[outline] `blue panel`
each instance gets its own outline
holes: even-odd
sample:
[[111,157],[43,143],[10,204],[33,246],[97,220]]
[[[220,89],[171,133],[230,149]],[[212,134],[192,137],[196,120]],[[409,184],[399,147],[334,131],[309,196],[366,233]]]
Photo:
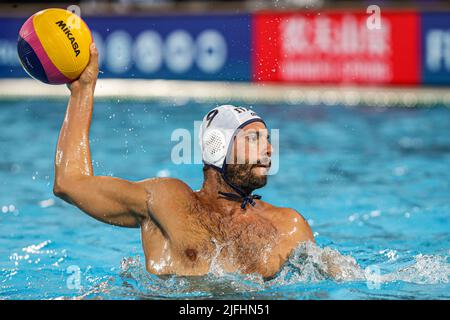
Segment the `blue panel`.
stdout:
[[421,13],[421,31],[422,53],[422,82],[426,84],[450,84],[450,12],[441,12],[437,13]]
[[[100,52],[100,77],[121,78],[130,78],[208,80],[249,81],[251,69],[250,58],[251,33],[250,26],[250,15],[245,14],[229,15],[179,15],[124,17],[85,17],[85,20],[91,29]],[[17,55],[11,56],[11,48],[16,49],[18,32],[22,24],[26,21],[26,17],[22,18],[0,18],[2,26],[0,30],[0,77],[22,77],[26,75],[19,63]]]

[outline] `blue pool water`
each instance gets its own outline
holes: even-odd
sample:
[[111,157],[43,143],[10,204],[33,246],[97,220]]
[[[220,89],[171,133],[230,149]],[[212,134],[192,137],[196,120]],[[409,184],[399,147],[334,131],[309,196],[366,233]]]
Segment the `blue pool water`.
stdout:
[[[319,247],[299,246],[276,278],[266,282],[254,275],[223,274],[213,269],[208,276],[196,278],[172,277],[160,279],[145,272],[139,229],[124,229],[100,223],[52,195],[53,159],[57,137],[64,115],[66,101],[0,101],[0,299],[147,299],[158,298],[315,299],[450,299],[450,249],[450,110],[444,108],[422,109],[397,109],[283,106],[254,106],[271,127],[280,129],[280,154],[279,171],[260,192],[264,199],[276,205],[295,208],[309,220]],[[91,132],[91,143],[95,174],[111,175],[134,180],[155,176],[170,176],[182,179],[195,189],[200,188],[202,180],[201,165],[176,165],[171,162],[171,133],[178,128],[193,130],[193,121],[200,120],[211,105],[193,103],[129,102],[111,100],[96,103]],[[326,278],[320,271],[323,263],[320,257],[324,251],[340,252],[336,259],[350,275],[338,281]]]

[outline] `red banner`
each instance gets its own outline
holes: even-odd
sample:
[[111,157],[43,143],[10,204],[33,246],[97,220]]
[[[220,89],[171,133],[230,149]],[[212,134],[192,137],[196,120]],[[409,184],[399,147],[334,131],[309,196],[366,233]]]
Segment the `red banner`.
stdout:
[[419,14],[415,12],[382,12],[379,30],[367,25],[370,15],[363,12],[310,12],[256,13],[253,18],[253,81],[274,81],[298,83],[354,83],[377,84],[383,83],[412,84],[420,83],[420,50],[419,46],[420,30]]

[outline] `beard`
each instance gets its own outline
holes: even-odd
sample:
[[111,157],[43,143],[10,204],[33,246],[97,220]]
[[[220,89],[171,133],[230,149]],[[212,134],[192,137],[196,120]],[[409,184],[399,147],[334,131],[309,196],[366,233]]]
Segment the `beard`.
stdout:
[[254,190],[262,187],[267,184],[267,175],[259,175],[254,173],[252,169],[258,167],[260,164],[228,164],[226,168],[226,174],[228,181],[237,186],[245,192],[249,194]]

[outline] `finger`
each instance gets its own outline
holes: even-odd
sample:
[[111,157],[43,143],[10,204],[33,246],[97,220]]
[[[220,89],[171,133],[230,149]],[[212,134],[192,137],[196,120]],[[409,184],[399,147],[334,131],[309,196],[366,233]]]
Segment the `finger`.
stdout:
[[91,68],[98,69],[98,50],[96,47],[95,43],[93,41],[90,46],[90,58],[89,65]]

